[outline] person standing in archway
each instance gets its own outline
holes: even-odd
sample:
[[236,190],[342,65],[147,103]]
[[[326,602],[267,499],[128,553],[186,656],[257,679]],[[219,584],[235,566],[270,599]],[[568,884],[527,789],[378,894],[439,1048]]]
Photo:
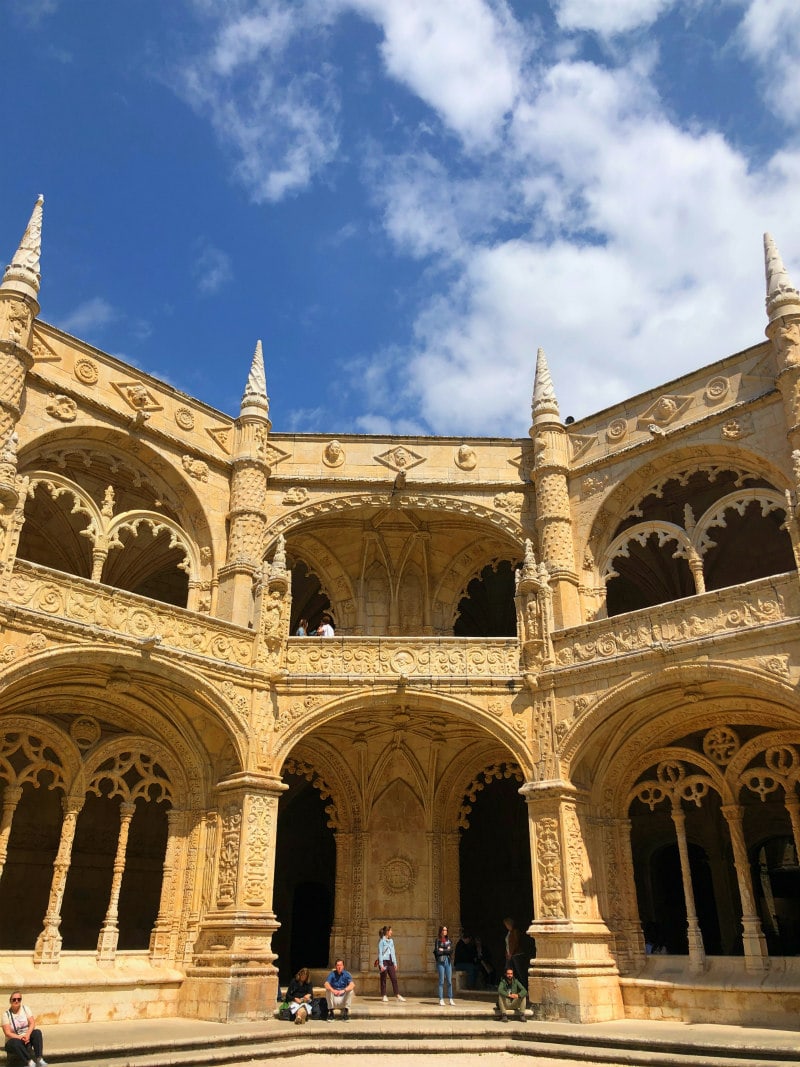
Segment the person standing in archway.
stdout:
[[439,928],[433,951],[438,973],[438,993],[440,1006],[445,1006],[444,991],[445,981],[446,981],[449,993],[449,1005],[454,1005],[452,978],[452,966],[453,946],[448,934],[448,927],[444,925]]
[[521,952],[522,938],[520,931],[516,926],[513,918],[507,917],[503,921],[507,932],[505,938],[505,967],[513,969],[515,977],[524,985],[527,978],[527,968],[524,962],[524,953]]
[[406,999],[399,993],[397,978],[397,960],[393,938],[392,926],[384,926],[381,930],[377,957],[380,976],[380,990],[383,1001],[387,1003],[386,984],[387,974],[391,981],[394,994],[397,1000],[401,1002]]

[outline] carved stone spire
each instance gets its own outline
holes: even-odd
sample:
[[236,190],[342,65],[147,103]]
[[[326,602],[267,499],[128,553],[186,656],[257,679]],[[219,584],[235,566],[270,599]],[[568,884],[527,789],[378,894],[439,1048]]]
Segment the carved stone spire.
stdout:
[[559,408],[552,380],[544,350],[540,347],[537,353],[536,369],[532,401],[532,419],[535,424],[543,416],[549,417],[553,416],[560,420]]
[[37,200],[28,224],[17,251],[5,272],[0,289],[13,291],[37,301],[41,281],[40,266],[42,222],[42,214],[44,198],[41,194]]
[[800,314],[800,294],[792,283],[773,238],[769,233],[764,233],[765,270],[766,276],[766,306],[769,323],[786,316]]
[[256,345],[246,386],[242,399],[240,411],[240,415],[261,415],[268,418],[269,412],[269,399],[267,393],[267,388],[263,354],[262,343],[259,338]]

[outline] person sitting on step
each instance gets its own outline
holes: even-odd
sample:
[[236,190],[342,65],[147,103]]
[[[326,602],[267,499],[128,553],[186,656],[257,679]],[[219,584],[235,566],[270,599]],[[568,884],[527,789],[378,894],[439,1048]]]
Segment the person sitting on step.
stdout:
[[500,1021],[508,1022],[508,1012],[514,1011],[521,1022],[526,1023],[527,991],[515,976],[513,967],[508,966],[498,985],[497,1007],[500,1015]]

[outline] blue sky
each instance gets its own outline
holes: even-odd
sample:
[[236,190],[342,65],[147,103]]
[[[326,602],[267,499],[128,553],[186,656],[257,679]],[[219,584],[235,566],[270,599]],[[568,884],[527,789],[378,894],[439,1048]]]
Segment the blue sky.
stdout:
[[800,272],[800,2],[790,0],[168,0],[5,0],[0,15],[4,164],[0,176],[0,255],[9,260],[39,191],[45,194],[42,317],[231,414],[236,415],[256,338],[263,338],[274,430],[520,436],[528,430],[536,348],[545,347],[563,415],[580,417],[761,340],[764,326],[762,232],[771,231],[796,282]]

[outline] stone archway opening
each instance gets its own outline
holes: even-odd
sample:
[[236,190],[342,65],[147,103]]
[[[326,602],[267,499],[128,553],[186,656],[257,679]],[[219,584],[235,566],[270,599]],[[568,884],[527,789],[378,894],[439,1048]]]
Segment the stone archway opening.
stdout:
[[277,953],[280,982],[286,984],[301,967],[323,968],[329,965],[330,943],[336,874],[336,847],[326,808],[330,806],[330,795],[325,785],[309,764],[293,760],[284,765],[283,780],[288,787],[279,800],[274,907],[282,925],[273,938],[273,949]]
[[516,616],[514,596],[514,568],[510,560],[501,560],[496,563],[485,566],[478,575],[468,583],[465,596],[458,603],[458,613],[453,628],[454,636],[467,637],[516,637]]
[[502,921],[508,917],[513,918],[522,940],[521,950],[529,960],[535,953],[535,946],[526,931],[534,915],[531,868],[530,839],[527,805],[518,792],[524,777],[518,767],[507,764],[489,771],[478,789],[465,795],[459,853],[461,896],[461,928],[481,940],[485,968],[478,984],[490,985],[490,968],[499,976],[504,962],[506,932]]
[[[282,926],[273,939],[283,982],[301,966],[318,967],[341,955],[350,971],[377,989],[374,967],[379,931],[385,924],[393,927],[405,992],[428,992],[434,980],[431,944],[439,925],[447,925],[456,939],[462,922],[477,921],[498,967],[504,963],[503,919],[511,914],[524,932],[533,914],[527,805],[518,792],[524,776],[506,746],[478,722],[400,696],[398,701],[368,699],[316,727],[295,744],[281,771],[288,790],[280,800],[274,901],[276,916]],[[315,918],[298,933],[305,902],[316,909]],[[298,706],[298,714],[310,714],[316,703],[311,693]],[[332,911],[329,926],[323,929],[329,889]],[[319,962],[314,954],[320,944],[329,951]],[[462,873],[467,883],[465,915]]]

